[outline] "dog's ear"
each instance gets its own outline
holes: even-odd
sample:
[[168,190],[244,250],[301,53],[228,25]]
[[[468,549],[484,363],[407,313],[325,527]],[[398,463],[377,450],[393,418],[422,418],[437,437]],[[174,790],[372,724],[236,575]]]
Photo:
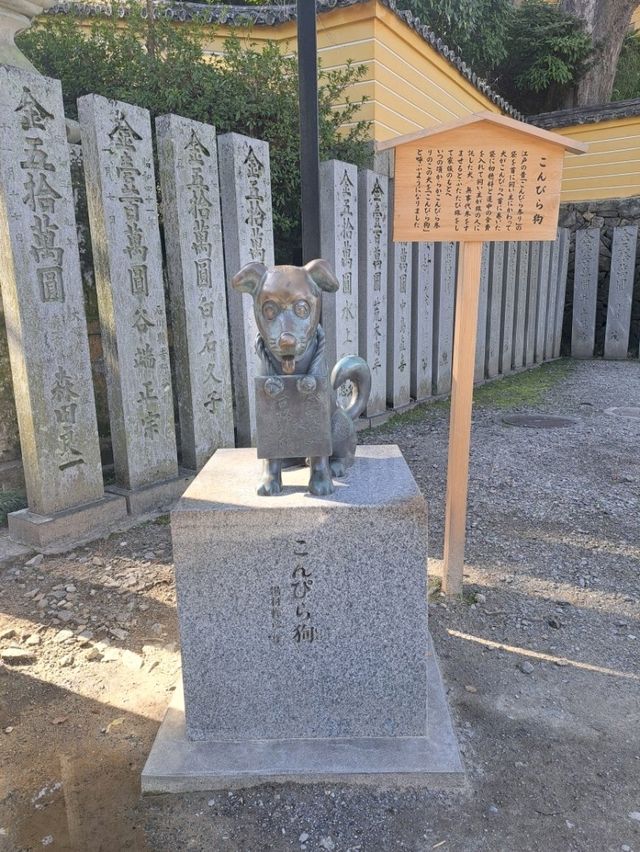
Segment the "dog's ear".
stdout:
[[247,264],[232,278],[231,283],[232,287],[242,293],[248,293],[254,298],[267,271],[267,267],[263,264],[259,262],[252,262]]
[[339,288],[339,283],[329,263],[322,259],[317,259],[311,261],[304,267],[307,273],[318,287],[325,292],[336,292]]

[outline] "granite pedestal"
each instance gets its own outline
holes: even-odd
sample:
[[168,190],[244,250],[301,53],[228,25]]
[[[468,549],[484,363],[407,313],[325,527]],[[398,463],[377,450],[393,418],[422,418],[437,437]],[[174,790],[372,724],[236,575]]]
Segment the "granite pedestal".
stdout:
[[256,783],[265,779],[312,780],[320,778],[436,783],[463,777],[461,764],[427,630],[426,547],[426,504],[397,446],[367,446],[359,447],[353,468],[330,497],[317,498],[307,492],[308,469],[284,470],[284,493],[276,497],[258,497],[255,492],[260,467],[254,450],[219,450],[192,483],[171,515],[183,664],[184,706],[179,696],[166,715],[142,776],[143,792],[182,791]]

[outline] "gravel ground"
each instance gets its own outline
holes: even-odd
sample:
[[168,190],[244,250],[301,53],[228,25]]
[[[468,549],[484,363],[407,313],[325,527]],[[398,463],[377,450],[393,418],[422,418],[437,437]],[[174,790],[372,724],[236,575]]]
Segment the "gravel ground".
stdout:
[[[465,592],[462,602],[446,602],[433,583],[429,622],[441,663],[468,776],[466,789],[455,792],[293,784],[211,794],[139,798],[138,777],[177,676],[179,665],[169,531],[162,518],[68,554],[3,569],[0,577],[0,714],[0,850],[238,850],[322,850],[374,852],[393,849],[504,852],[570,850],[640,852],[640,559],[638,511],[640,503],[640,419],[607,414],[608,407],[640,405],[640,364],[601,362],[558,363],[480,388],[474,413]],[[430,504],[430,574],[436,578],[441,567],[448,410],[443,403],[424,407],[360,437],[365,442],[399,444]],[[575,418],[575,425],[561,429],[529,429],[505,425],[503,416],[529,411]]]

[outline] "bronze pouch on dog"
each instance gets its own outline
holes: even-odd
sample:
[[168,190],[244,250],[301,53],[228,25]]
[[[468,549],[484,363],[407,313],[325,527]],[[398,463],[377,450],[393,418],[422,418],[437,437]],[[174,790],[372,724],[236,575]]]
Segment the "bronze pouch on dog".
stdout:
[[302,458],[318,456],[330,456],[332,451],[330,412],[330,392],[328,378],[295,374],[255,378],[257,449],[258,458],[267,459]]

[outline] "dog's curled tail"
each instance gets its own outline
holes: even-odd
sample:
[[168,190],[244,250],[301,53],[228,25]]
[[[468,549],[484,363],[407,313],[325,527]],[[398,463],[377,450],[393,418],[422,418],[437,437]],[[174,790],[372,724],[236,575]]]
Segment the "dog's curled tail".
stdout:
[[353,384],[350,401],[344,412],[354,420],[364,411],[368,402],[371,389],[371,373],[368,364],[361,358],[357,356],[345,356],[336,363],[331,374],[331,385],[335,391],[348,380]]

